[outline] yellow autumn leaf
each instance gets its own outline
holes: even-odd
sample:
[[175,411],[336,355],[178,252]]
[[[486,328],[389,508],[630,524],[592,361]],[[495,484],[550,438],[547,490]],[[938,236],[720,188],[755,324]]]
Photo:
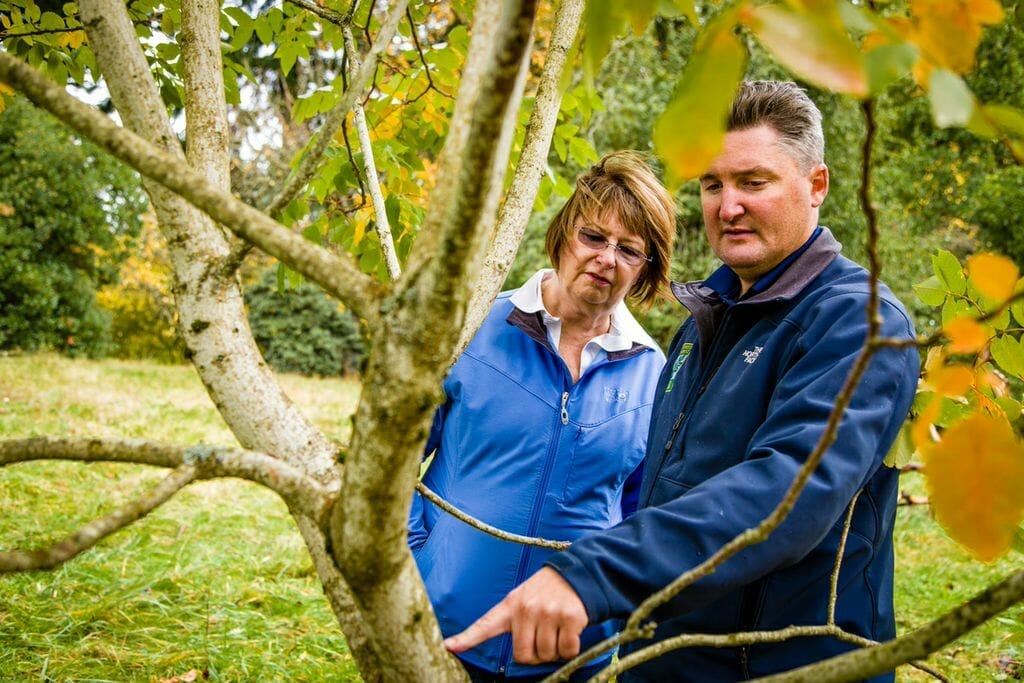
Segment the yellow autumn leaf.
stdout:
[[703,172],[721,151],[725,133],[725,124],[728,112],[745,68],[746,52],[733,32],[732,14],[727,12],[716,18],[711,26],[705,30],[688,63],[672,101],[656,123],[653,137],[658,154],[677,179],[689,179]]
[[1024,515],[1024,450],[1016,439],[1007,420],[983,414],[974,414],[948,428],[940,442],[929,449],[925,456],[925,473],[930,502],[936,517],[952,538],[963,545],[977,558],[987,562],[996,559],[1010,549],[1016,530]]
[[953,353],[977,353],[985,346],[990,335],[984,326],[976,320],[971,318],[961,317],[951,321],[943,327],[943,332],[950,341],[949,350]]
[[974,372],[968,367],[961,365],[953,365],[938,368],[926,376],[927,383],[940,395],[952,398],[964,396],[974,384],[975,380]]
[[58,40],[58,45],[64,47],[69,47],[72,49],[78,49],[82,44],[86,42],[86,33],[82,30],[75,30],[61,35]]
[[919,453],[925,453],[934,443],[932,436],[931,426],[936,422],[939,416],[941,407],[941,401],[938,396],[933,396],[931,400],[926,406],[918,415],[911,428],[911,441],[915,450]]
[[1014,262],[1003,256],[987,252],[970,256],[967,261],[967,275],[980,292],[984,295],[999,302],[1004,301],[1013,295],[1019,275],[1019,270]]

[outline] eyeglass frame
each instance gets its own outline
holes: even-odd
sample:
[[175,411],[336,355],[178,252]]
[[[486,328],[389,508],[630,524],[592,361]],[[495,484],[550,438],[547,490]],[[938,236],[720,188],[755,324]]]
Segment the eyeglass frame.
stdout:
[[[610,241],[605,235],[589,226],[578,226],[575,228],[577,242],[586,248],[595,252],[602,252],[610,246],[614,248],[617,259],[621,259],[623,263],[632,267],[638,267],[644,264],[653,262],[653,256],[649,256],[628,245],[624,246]],[[590,239],[601,242],[603,246],[599,246],[584,241],[584,233]],[[635,263],[630,261],[635,258],[639,259]]]

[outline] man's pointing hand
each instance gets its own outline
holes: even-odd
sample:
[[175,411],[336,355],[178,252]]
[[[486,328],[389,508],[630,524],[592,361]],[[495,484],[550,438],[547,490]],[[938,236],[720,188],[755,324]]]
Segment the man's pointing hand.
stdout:
[[544,567],[528,580],[511,592],[499,603],[461,633],[446,639],[445,646],[455,654],[464,652],[483,642],[501,634],[511,632],[513,637],[513,659],[520,664],[536,664],[576,657],[580,650],[580,634],[589,621],[585,607],[571,586],[552,568]]

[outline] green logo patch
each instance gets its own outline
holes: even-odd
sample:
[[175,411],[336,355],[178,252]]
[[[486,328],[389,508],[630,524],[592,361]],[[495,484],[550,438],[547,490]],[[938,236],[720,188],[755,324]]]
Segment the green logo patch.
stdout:
[[673,364],[670,378],[666,386],[665,391],[666,394],[672,390],[676,376],[692,351],[693,343],[689,342],[683,344]]

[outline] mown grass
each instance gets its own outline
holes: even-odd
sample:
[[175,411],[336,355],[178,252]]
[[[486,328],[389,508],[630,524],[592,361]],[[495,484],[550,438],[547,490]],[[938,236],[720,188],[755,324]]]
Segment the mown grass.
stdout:
[[[192,671],[216,681],[355,681],[359,679],[301,541],[283,505],[272,493],[245,482],[226,480],[193,485],[129,530],[120,532],[54,571],[0,576],[0,681],[180,681]],[[235,445],[191,369],[135,362],[67,360],[57,355],[0,357],[0,438],[40,435],[137,437],[172,442]],[[163,472],[140,466],[43,462],[0,468],[0,549],[41,545],[59,538],[153,485]],[[901,633],[921,626],[1020,566],[1019,554],[987,566],[972,560],[935,525],[925,507],[901,508],[897,534],[897,611]],[[954,681],[1024,680],[1024,607],[1017,606],[931,657],[928,663]],[[284,376],[281,380],[292,399],[332,438],[346,440],[359,388],[355,381]],[[896,679],[913,683],[932,679],[919,671],[902,666]],[[920,475],[907,474],[903,485],[922,495]]]
[[[171,681],[192,678],[219,681],[359,681],[359,677],[300,538],[282,502],[271,492],[241,480],[222,480],[192,485],[146,518],[54,571],[0,576],[0,681]],[[137,362],[68,360],[56,355],[0,357],[0,438],[40,435],[138,437],[170,442],[237,445],[189,367],[171,367]],[[86,465],[54,461],[18,464],[0,470],[0,548],[38,547],[56,540],[152,486],[165,474],[156,468],[100,463]],[[290,396],[318,426],[335,439],[346,439],[358,394],[357,381],[285,376],[281,380]]]

